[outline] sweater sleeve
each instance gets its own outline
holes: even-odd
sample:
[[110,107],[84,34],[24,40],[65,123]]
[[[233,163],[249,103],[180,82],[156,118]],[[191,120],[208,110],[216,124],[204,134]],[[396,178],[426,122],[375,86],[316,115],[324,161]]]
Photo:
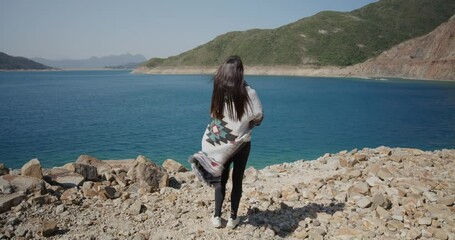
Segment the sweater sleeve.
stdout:
[[263,117],[263,112],[262,105],[257,94],[255,90],[251,88],[249,92],[250,101],[252,113],[250,120],[250,123],[255,126],[259,126],[262,121]]

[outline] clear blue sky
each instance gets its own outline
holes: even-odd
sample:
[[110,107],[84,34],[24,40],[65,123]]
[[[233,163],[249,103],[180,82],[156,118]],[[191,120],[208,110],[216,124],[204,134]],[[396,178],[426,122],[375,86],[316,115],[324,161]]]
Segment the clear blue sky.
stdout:
[[72,1],[50,0],[0,0],[0,51],[14,56],[41,57],[52,59],[70,58],[75,59],[130,53],[143,55],[148,58],[155,57],[166,57],[178,54],[205,43],[226,32],[244,30],[255,28],[267,29],[279,27],[324,10],[351,11],[378,0],[204,0],[156,0],[136,0],[132,1],[116,0],[88,0]]

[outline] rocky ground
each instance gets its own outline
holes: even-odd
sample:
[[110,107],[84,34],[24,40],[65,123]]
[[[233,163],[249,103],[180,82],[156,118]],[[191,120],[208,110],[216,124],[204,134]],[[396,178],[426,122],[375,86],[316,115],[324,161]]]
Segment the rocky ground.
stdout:
[[[0,167],[0,239],[112,239],[337,239],[455,239],[455,150],[441,150],[430,152],[413,149],[379,147],[374,149],[344,151],[334,154],[327,154],[313,161],[299,161],[270,166],[260,170],[249,167],[245,173],[243,195],[240,208],[241,225],[234,229],[213,229],[210,220],[214,206],[213,189],[201,184],[192,174],[175,161],[167,160],[160,167],[142,155],[131,161],[101,161],[89,156],[82,156],[74,163],[68,164],[61,168],[41,169],[38,159],[32,160],[19,171],[11,171],[4,166]],[[225,225],[229,210],[229,193],[223,215]]]

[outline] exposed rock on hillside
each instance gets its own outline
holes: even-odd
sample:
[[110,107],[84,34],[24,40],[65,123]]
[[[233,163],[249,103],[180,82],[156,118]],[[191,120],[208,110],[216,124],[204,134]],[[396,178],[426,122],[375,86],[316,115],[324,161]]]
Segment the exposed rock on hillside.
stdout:
[[[217,229],[211,228],[210,221],[214,206],[213,190],[197,181],[192,172],[181,172],[169,171],[171,186],[163,186],[159,189],[134,187],[137,183],[127,172],[144,173],[145,179],[154,171],[145,169],[151,167],[156,170],[156,176],[165,176],[157,169],[163,169],[141,155],[134,161],[101,161],[113,168],[99,177],[101,181],[86,181],[78,187],[66,189],[58,185],[46,183],[47,192],[16,190],[16,183],[9,180],[22,176],[1,175],[0,211],[0,239],[16,238],[37,239],[48,237],[52,239],[305,239],[455,239],[455,180],[455,150],[441,150],[430,152],[413,149],[379,147],[374,149],[343,151],[336,154],[327,154],[313,161],[299,161],[274,165],[258,170],[251,167],[245,172],[243,197],[240,204],[239,215],[242,221],[234,231],[226,228]],[[225,220],[229,210],[229,204],[225,203],[223,210]],[[229,201],[230,183],[228,183],[226,200]],[[35,178],[26,178],[32,181],[42,181]],[[44,169],[45,180],[49,170]]]
[[448,80],[455,80],[455,15],[448,22],[444,23],[427,35],[406,41],[384,52],[377,57],[360,64],[347,68],[351,74],[356,75],[375,77],[399,77],[425,79]]

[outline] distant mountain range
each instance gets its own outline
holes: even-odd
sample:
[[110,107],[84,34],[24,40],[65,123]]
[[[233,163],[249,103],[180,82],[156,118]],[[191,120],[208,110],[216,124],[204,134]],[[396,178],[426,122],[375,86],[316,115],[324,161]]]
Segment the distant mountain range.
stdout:
[[363,62],[404,41],[427,34],[451,17],[455,11],[455,1],[451,0],[381,0],[350,12],[323,11],[313,16],[302,19],[275,29],[254,29],[243,31],[229,32],[217,37],[213,40],[186,52],[167,58],[152,58],[143,65],[144,71],[163,68],[205,67],[218,65],[228,56],[233,54],[240,55],[247,66],[286,66],[299,67],[312,66],[316,67],[327,66],[348,66]]
[[11,56],[2,52],[0,52],[0,70],[40,70],[53,69],[50,67],[36,62],[31,60],[24,57],[17,57]]
[[[55,68],[66,69],[89,69],[112,68],[128,68],[126,67],[136,64],[138,65],[147,60],[143,55],[138,54],[134,55],[128,53],[121,55],[113,55],[102,57],[92,57],[88,59],[72,59],[52,60],[41,58],[31,58],[32,60]],[[127,64],[128,66],[122,67]]]

